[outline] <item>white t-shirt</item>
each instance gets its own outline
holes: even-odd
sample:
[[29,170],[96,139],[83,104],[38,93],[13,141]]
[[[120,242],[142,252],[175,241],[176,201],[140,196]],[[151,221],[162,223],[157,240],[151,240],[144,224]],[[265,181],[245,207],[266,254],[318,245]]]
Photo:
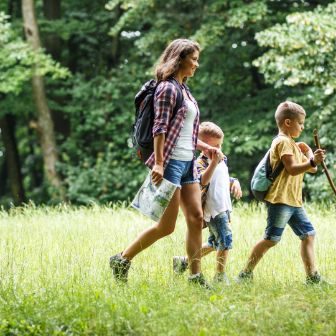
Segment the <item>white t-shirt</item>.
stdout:
[[194,121],[196,117],[197,111],[195,104],[190,100],[185,100],[187,107],[186,118],[183,126],[180,132],[179,137],[173,150],[171,158],[177,160],[185,161],[189,161],[193,159],[194,153],[193,155],[194,149],[192,135],[193,137],[193,127]]
[[226,211],[232,211],[232,207],[230,193],[230,179],[227,166],[223,160],[217,166],[211,178],[209,188],[207,192],[206,200],[204,210],[204,221],[208,222],[220,213]]

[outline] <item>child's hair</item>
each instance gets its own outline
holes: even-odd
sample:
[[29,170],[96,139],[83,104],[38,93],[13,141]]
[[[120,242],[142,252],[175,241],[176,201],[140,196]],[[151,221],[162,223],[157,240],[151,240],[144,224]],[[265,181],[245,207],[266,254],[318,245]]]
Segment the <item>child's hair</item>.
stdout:
[[222,139],[224,137],[224,133],[223,132],[219,126],[212,122],[207,121],[201,123],[199,129],[199,137],[202,138],[207,137],[205,136],[213,137],[218,139]]
[[291,119],[289,120],[297,119],[299,115],[306,115],[305,111],[302,106],[293,102],[289,101],[285,101],[285,102],[280,103],[277,108],[275,114],[275,119],[278,126],[278,128],[282,126],[285,119]]

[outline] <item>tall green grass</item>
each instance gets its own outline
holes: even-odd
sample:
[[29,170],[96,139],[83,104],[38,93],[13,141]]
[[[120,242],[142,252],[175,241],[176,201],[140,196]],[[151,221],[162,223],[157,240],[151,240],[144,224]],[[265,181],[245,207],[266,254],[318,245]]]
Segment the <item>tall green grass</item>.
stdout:
[[[0,335],[336,335],[336,287],[305,286],[303,268],[300,257],[299,240],[288,227],[280,244],[266,254],[255,272],[255,279],[252,285],[238,285],[233,282],[230,286],[216,287],[214,291],[207,291],[187,284],[187,275],[177,276],[172,273],[172,256],[185,254],[184,236],[186,228],[183,217],[179,217],[175,232],[170,236],[161,240],[134,259],[130,273],[128,285],[118,285],[113,281],[108,264],[109,256],[120,251],[145,228],[152,224],[150,220],[122,206],[106,207],[73,208],[65,206],[53,208],[37,208],[31,205],[25,208],[14,208],[9,212],[0,212]],[[263,235],[267,213],[262,205],[241,205],[235,208],[232,225],[234,245],[228,264],[227,272],[230,279],[234,278],[243,266],[254,243]],[[306,205],[307,211],[318,232],[316,240],[316,257],[319,270],[327,278],[336,281],[336,239],[335,206]],[[209,280],[214,276],[215,254],[205,257],[202,263],[203,272]],[[204,230],[204,241],[208,231]]]

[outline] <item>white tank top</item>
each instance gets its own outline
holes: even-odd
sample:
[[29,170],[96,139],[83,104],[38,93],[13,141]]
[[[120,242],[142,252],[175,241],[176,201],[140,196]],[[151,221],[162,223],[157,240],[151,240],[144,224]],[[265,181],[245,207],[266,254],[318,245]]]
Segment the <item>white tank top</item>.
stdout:
[[194,121],[196,117],[197,111],[195,104],[190,100],[185,100],[187,107],[186,120],[185,118],[184,124],[180,132],[180,135],[173,150],[171,158],[172,159],[183,161],[191,161],[193,158],[193,153],[194,149],[192,137],[193,135],[193,127]]

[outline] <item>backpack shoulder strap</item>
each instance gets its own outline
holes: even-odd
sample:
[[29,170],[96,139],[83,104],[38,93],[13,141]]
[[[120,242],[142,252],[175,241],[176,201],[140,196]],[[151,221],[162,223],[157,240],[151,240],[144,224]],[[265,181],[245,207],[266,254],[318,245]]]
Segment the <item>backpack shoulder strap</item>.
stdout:
[[[284,168],[284,165],[282,161],[280,159],[280,162],[278,163],[273,171],[272,170],[270,162],[270,156],[271,150],[270,148],[267,154],[268,156],[266,160],[267,171],[269,172],[268,178],[273,181],[277,178]],[[277,137],[278,137],[277,135],[274,139]]]
[[173,111],[173,115],[172,118],[174,118],[178,110],[179,110],[183,103],[184,98],[182,90],[180,85],[178,82],[175,78],[171,78],[167,80],[174,85],[176,87],[177,91],[176,103]]
[[275,180],[277,178],[284,168],[284,165],[282,161],[280,161],[280,162],[275,168],[273,172],[271,173],[270,178],[271,180]]

